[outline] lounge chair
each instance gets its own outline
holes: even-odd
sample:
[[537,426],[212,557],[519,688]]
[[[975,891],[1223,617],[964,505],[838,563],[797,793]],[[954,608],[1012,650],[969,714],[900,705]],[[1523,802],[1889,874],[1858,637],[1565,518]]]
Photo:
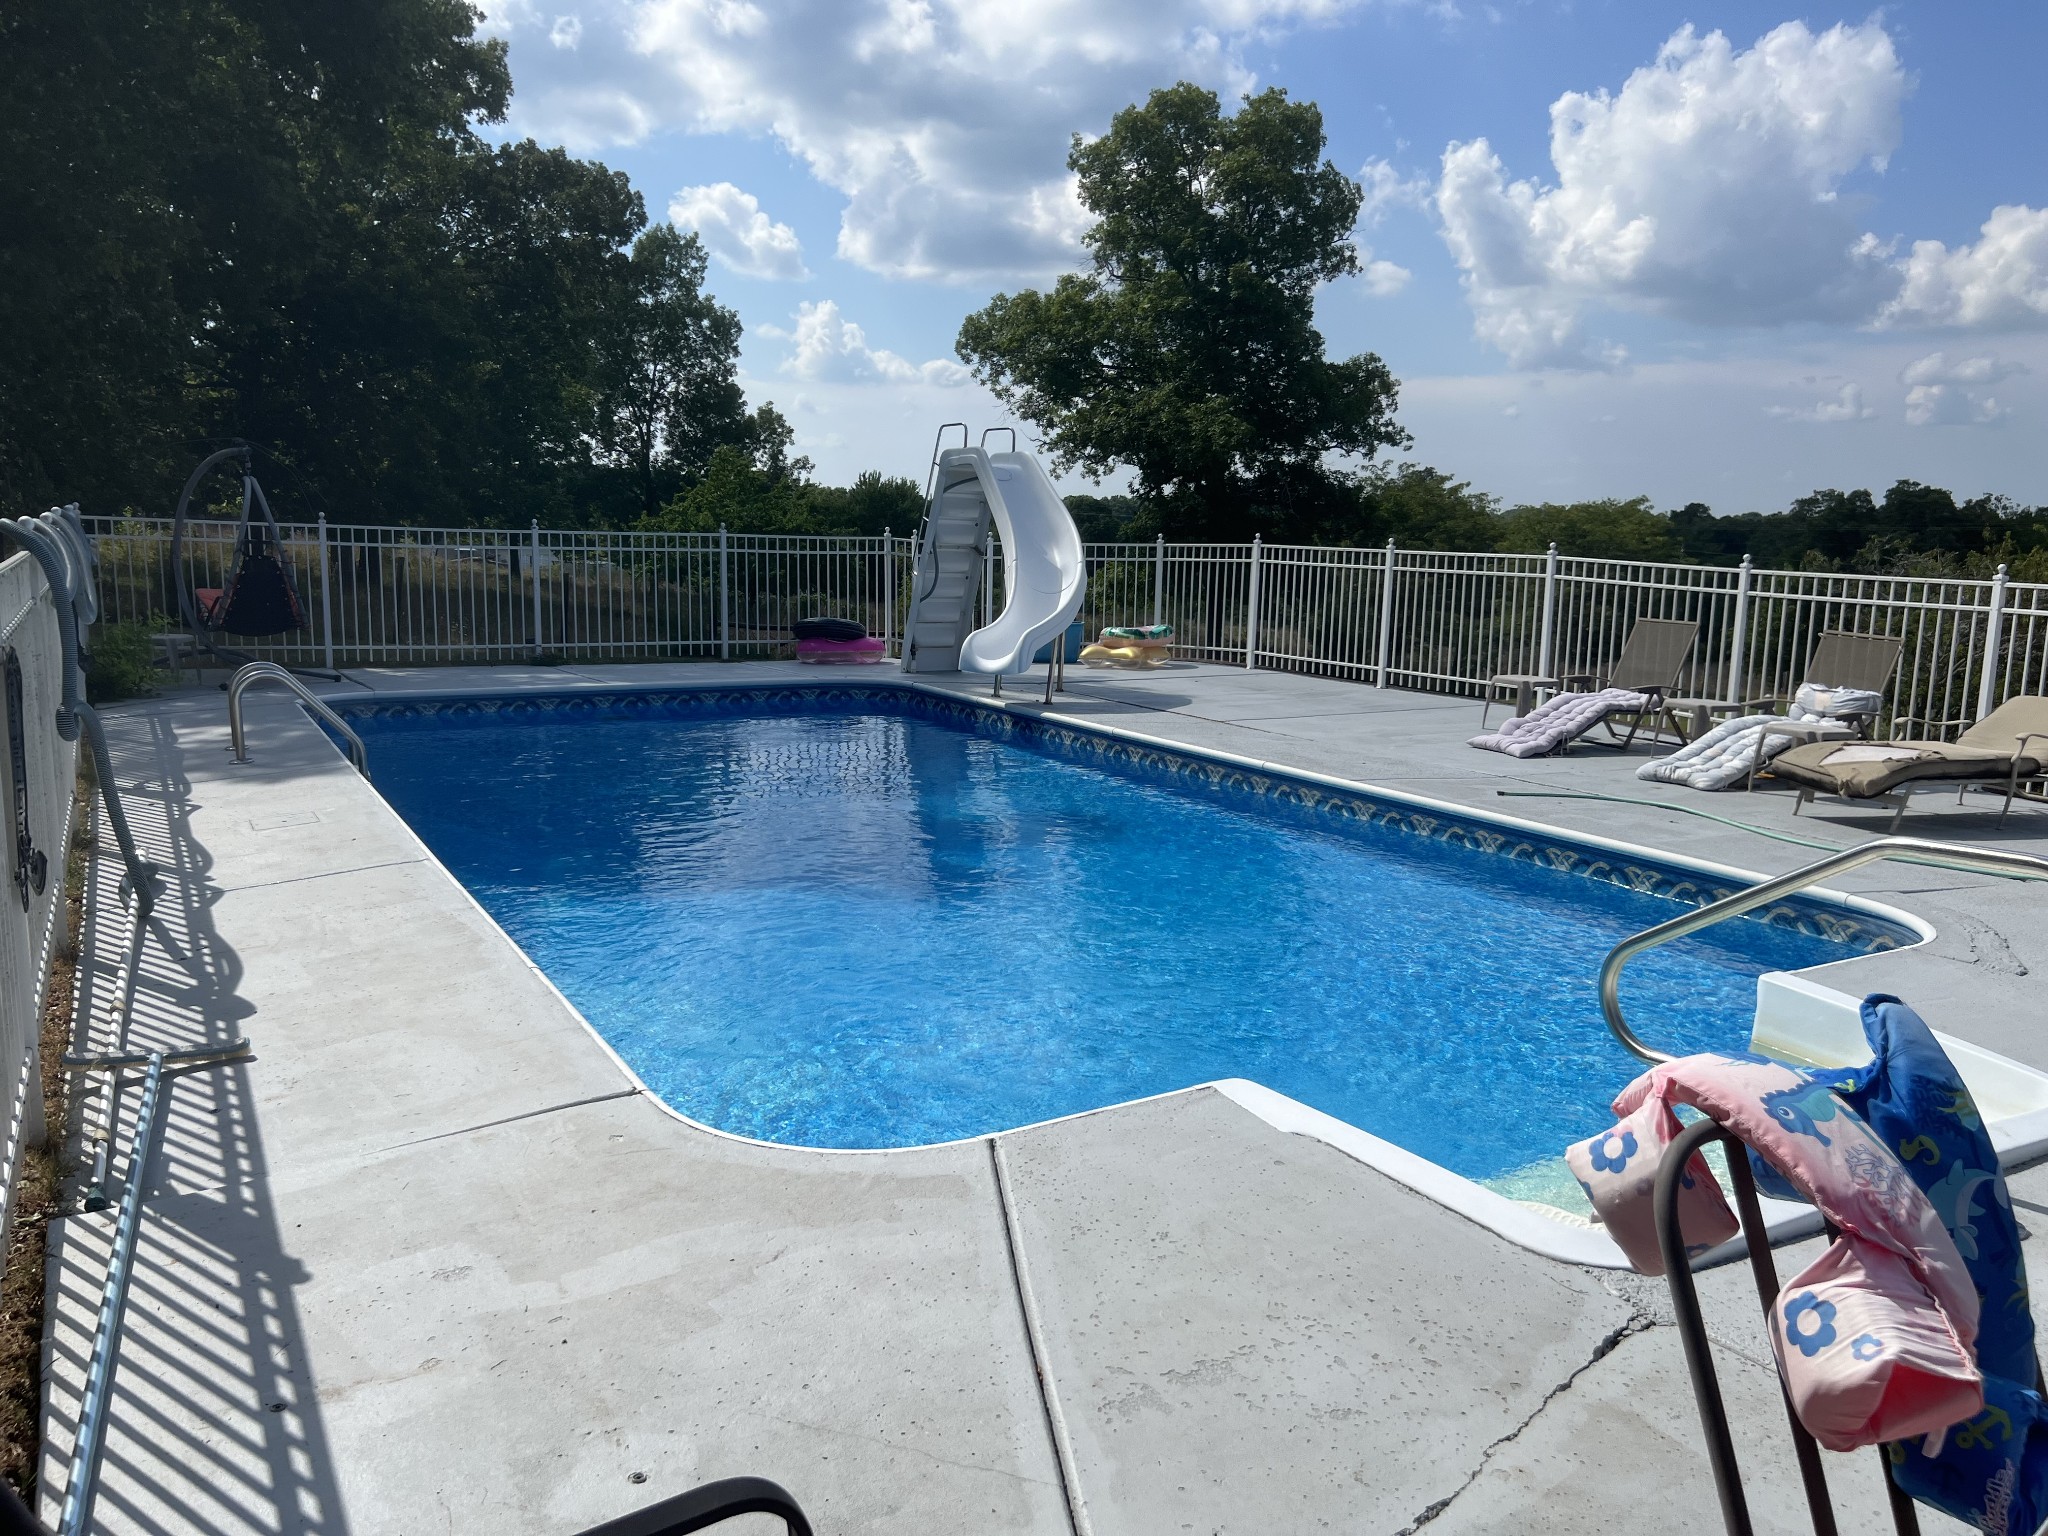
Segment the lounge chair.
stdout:
[[[1583,691],[1622,689],[1647,695],[1643,709],[1611,711],[1602,722],[1619,750],[1627,750],[1646,721],[1655,737],[1668,695],[1674,693],[1696,640],[1699,626],[1696,621],[1638,619],[1633,625],[1620,655],[1605,673],[1562,673],[1561,678],[1566,687]],[[1614,722],[1625,715],[1630,720],[1626,736],[1618,736]]]
[[[1861,691],[1882,697],[1888,689],[1905,641],[1899,637],[1856,634],[1844,631],[1824,631],[1819,637],[1799,684]],[[1753,789],[1756,771],[1769,757],[1768,737],[1785,737],[1803,745],[1837,733],[1826,726],[1789,720],[1783,724],[1767,726],[1751,768],[1748,788]],[[1783,713],[1791,701],[1782,695],[1729,705],[1743,715],[1766,709]],[[1860,736],[1868,736],[1875,730],[1876,714],[1838,716]]]
[[1654,719],[1664,712],[1664,697],[1673,691],[1697,636],[1697,622],[1638,619],[1631,629],[1620,656],[1606,674],[1588,671],[1560,673],[1556,678],[1527,674],[1499,674],[1489,678],[1483,697],[1482,729],[1486,724],[1497,693],[1505,687],[1516,688],[1516,718],[1528,713],[1534,690],[1562,685],[1566,690],[1588,692],[1617,688],[1655,694],[1654,709],[1639,712],[1629,731],[1630,742],[1644,717]]
[[1958,786],[1958,800],[1970,784],[2004,785],[2003,823],[2021,780],[2048,773],[2048,696],[2012,697],[1952,742],[1907,739],[1888,742],[1818,742],[1794,747],[1771,762],[1771,774],[1800,786],[1795,813],[1822,791],[1857,801],[1873,801],[1895,807],[1890,830],[1896,830],[1912,792],[1923,787]]

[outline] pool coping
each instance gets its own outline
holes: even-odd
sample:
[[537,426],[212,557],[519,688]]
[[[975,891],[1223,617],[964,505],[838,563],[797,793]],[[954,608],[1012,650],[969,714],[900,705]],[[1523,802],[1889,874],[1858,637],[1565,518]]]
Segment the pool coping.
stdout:
[[[1521,1202],[1396,1144],[1249,1079],[1218,1079],[952,1140],[886,1148],[819,1148],[750,1137],[698,1121],[671,1104],[647,1084],[393,806],[394,818],[430,865],[505,942],[635,1090],[671,1119],[713,1137],[786,1155],[868,1158],[962,1146],[1212,1090],[1276,1130],[1321,1142],[1465,1219],[1545,1258],[1597,1269],[1632,1269],[1618,1245],[1599,1226],[1530,1202]],[[1752,885],[1770,877],[1728,865],[1435,799],[1057,714],[1055,710],[1000,698],[976,699],[905,676],[736,683],[724,680],[640,683],[538,681],[480,688],[407,688],[323,700],[346,714],[350,705],[482,701],[518,696],[601,696],[689,693],[757,694],[841,689],[915,694],[991,713],[1056,723],[1066,729],[1187,759],[1207,759],[1243,771],[1428,809],[1454,821],[1478,821]],[[1907,949],[1925,944],[1936,935],[1932,924],[1904,910],[1849,893],[1816,886],[1803,894],[1815,902],[1859,911],[1919,935]],[[1811,1206],[1763,1198],[1762,1205],[1773,1242],[1789,1241],[1821,1231],[1821,1218]],[[1702,1264],[1721,1263],[1745,1251],[1740,1237],[1705,1256]],[[315,716],[292,701],[338,755],[341,749]],[[1800,972],[1767,974],[1806,975],[1861,958],[1850,955]],[[1859,1000],[1834,993],[1852,1007]]]

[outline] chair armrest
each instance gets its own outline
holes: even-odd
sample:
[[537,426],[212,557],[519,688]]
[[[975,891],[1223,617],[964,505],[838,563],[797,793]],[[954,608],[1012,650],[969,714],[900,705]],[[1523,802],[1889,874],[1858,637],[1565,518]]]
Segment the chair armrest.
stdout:
[[741,1476],[709,1483],[587,1530],[582,1536],[685,1536],[744,1514],[759,1513],[781,1518],[790,1536],[812,1536],[812,1529],[803,1512],[785,1489],[766,1479]]
[[1975,722],[1967,717],[1939,719],[1904,716],[1894,716],[1890,739],[1895,741],[1908,738],[1908,727],[1917,721],[1919,725],[1932,729],[1954,726],[1968,726]]

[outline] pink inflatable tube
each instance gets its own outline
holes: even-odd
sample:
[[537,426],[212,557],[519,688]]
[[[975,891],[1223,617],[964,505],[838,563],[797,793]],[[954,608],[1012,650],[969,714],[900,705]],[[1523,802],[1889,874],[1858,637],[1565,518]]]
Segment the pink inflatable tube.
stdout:
[[799,662],[827,664],[874,663],[887,660],[887,647],[881,639],[870,636],[858,640],[844,641],[809,639],[797,642],[796,655]]

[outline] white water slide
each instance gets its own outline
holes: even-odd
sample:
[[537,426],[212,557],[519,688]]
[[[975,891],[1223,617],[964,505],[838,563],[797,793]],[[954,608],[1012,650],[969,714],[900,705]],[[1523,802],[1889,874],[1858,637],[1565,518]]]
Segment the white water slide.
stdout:
[[[938,454],[932,497],[917,554],[912,607],[906,623],[906,672],[962,671],[997,676],[1025,673],[1040,647],[1062,636],[1080,610],[1086,587],[1086,565],[1080,534],[1056,489],[1034,457],[1014,451],[991,454],[965,446]],[[985,542],[991,525],[999,538],[1003,564],[1002,605],[993,620],[971,630]]]

